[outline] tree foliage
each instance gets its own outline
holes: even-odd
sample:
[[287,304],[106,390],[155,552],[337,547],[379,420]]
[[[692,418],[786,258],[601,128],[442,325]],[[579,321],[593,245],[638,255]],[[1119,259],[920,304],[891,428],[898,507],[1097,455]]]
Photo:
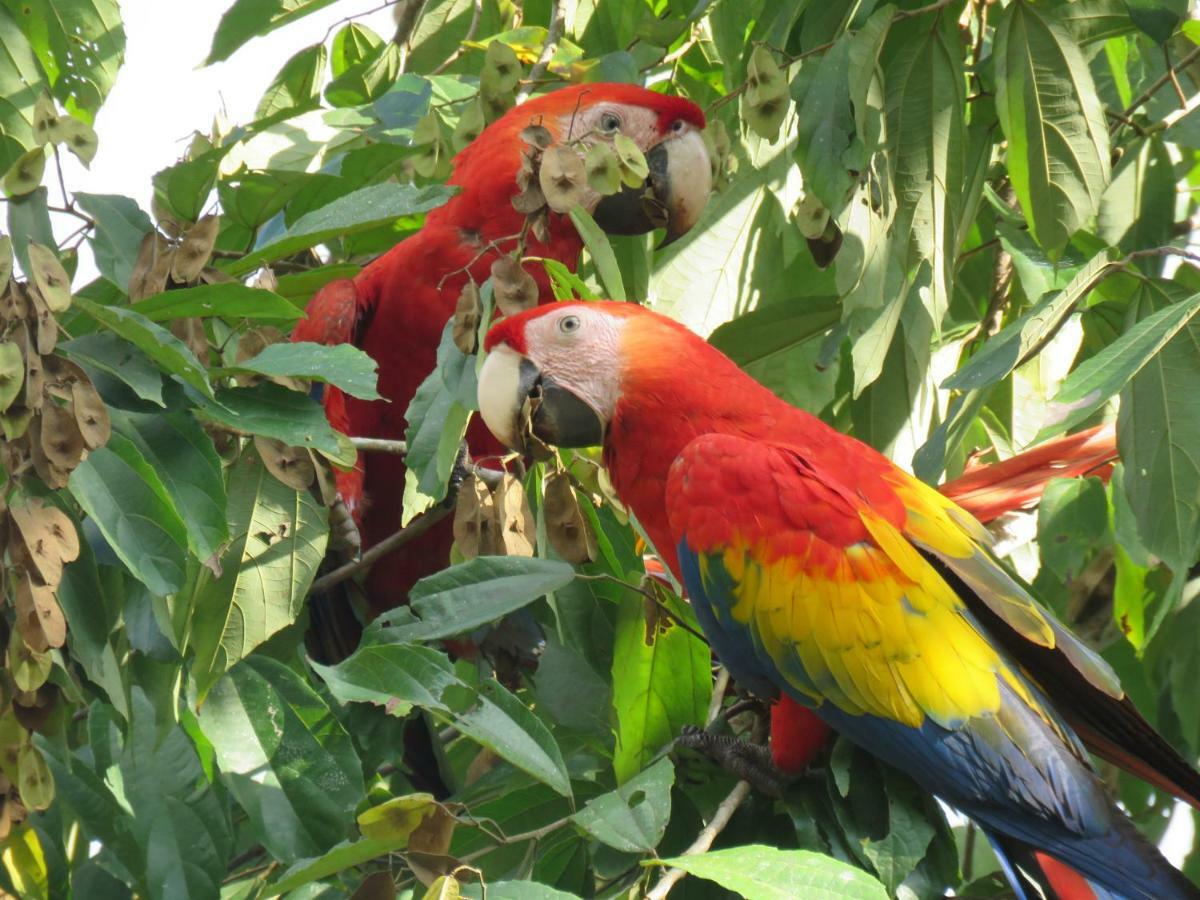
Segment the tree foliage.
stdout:
[[[23,897],[482,897],[639,896],[671,865],[690,872],[676,896],[930,897],[995,889],[995,862],[905,777],[842,742],[779,799],[739,794],[733,777],[671,743],[685,725],[750,736],[762,713],[724,688],[686,603],[646,569],[635,526],[612,500],[592,455],[566,452],[494,487],[470,478],[456,498],[456,560],[366,632],[357,652],[333,666],[305,655],[306,599],[330,541],[331,467],[351,465],[355,451],[306,390],[315,381],[374,397],[374,363],[358,350],[280,344],[313,293],[404,238],[454,192],[444,184],[453,154],[526,93],[570,81],[645,81],[705,106],[719,187],[698,227],[661,253],[648,238],[606,238],[584,213],[571,212],[588,248],[579,275],[546,261],[557,295],[644,301],[695,328],[777,394],[870,443],[932,483],[1067,431],[1115,417],[1122,462],[1110,480],[1052,483],[1031,529],[1006,541],[1012,561],[1056,610],[1114,663],[1142,711],[1193,760],[1200,754],[1193,577],[1200,550],[1200,278],[1190,246],[1200,183],[1200,30],[1180,0],[812,4],[775,0],[398,1],[395,35],[378,35],[349,17],[323,43],[298,49],[264,89],[254,121],[195,136],[183,159],[152,177],[152,210],[125,196],[58,192],[60,154],[95,155],[94,115],[117,78],[126,45],[116,0],[0,3],[0,154],[7,236],[0,238],[0,527],[5,664],[0,682],[0,887]],[[409,411],[410,517],[436,517],[474,396],[475,347],[494,307],[528,300],[500,270],[446,327],[437,365]],[[510,617],[544,636],[536,671],[453,658],[442,641]],[[209,63],[223,59],[332,0],[237,0],[214,34]],[[1163,835],[1172,803],[1139,781],[1111,774],[1121,800],[1152,839]],[[404,748],[415,724],[428,726],[449,799],[420,790]],[[617,156],[584,160],[587,179],[611,193],[645,163],[619,147]],[[709,853],[685,852],[718,808],[728,820]],[[82,227],[56,241],[52,206]],[[85,239],[100,277],[76,277]]]

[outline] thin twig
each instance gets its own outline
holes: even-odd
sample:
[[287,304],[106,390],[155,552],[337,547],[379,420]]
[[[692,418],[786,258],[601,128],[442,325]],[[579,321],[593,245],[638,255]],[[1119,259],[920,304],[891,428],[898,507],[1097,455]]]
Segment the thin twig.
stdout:
[[[565,25],[565,11],[560,0],[552,0],[550,21],[545,40],[538,58],[531,69],[528,77],[530,82],[535,82],[545,74],[556,50]],[[517,104],[521,103],[528,99],[530,92],[529,87],[523,87],[517,96]]]
[[705,728],[710,727],[716,720],[719,715],[730,678],[728,671],[725,667],[721,666],[714,684],[709,706],[705,720]]
[[[1123,115],[1128,119],[1136,110],[1153,97],[1156,92],[1171,79],[1173,73],[1177,70],[1185,68],[1193,62],[1200,58],[1200,47],[1197,47],[1186,55],[1177,63],[1148,87],[1124,110]],[[1110,126],[1110,133],[1115,132],[1119,126]]]
[[367,452],[376,452],[393,454],[402,456],[407,454],[407,443],[402,441],[368,437],[350,437],[349,440],[356,450]]
[[586,581],[610,581],[632,590],[654,603],[658,610],[674,623],[707,645],[709,640],[701,633],[673,613],[653,591],[635,585],[609,573],[586,574],[576,573],[576,579]]
[[1178,79],[1177,74],[1171,63],[1170,51],[1168,45],[1164,44],[1162,49],[1168,76],[1179,100],[1181,107],[1186,108],[1188,99],[1183,90]]
[[466,33],[453,53],[429,74],[434,75],[441,74],[461,56],[466,52],[466,44],[474,39],[481,15],[482,7],[482,0],[474,0],[472,18]]
[[451,511],[449,507],[437,507],[420,515],[407,526],[389,536],[363,553],[359,559],[345,564],[314,581],[310,589],[311,594],[323,592],[360,572],[368,569],[383,556],[398,548],[403,546],[430,529],[433,525],[445,518]]
[[[708,851],[717,837],[727,825],[738,808],[750,794],[751,786],[748,781],[743,780],[738,782],[732,790],[717,808],[710,822],[699,834],[697,838],[681,855],[686,856],[700,855]],[[655,886],[646,896],[646,900],[663,900],[678,881],[688,874],[682,869],[672,868],[665,873]]]
[[539,828],[529,831],[505,836],[499,841],[497,846],[486,847],[465,856],[461,858],[460,862],[466,864],[496,850],[498,846],[508,845],[531,840],[538,840],[569,824],[571,820],[570,817],[563,817]]
[[345,17],[334,22],[328,27],[320,43],[323,44],[339,26],[349,23],[358,18],[364,17],[388,8],[396,4],[400,0],[387,0],[384,3],[371,9]]

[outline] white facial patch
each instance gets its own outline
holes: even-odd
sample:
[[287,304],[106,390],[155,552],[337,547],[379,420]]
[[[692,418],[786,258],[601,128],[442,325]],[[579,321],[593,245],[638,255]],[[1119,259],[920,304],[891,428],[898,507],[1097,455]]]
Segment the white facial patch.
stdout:
[[619,393],[621,358],[621,332],[625,324],[625,319],[606,314],[588,305],[571,305],[528,322],[526,333],[528,356],[542,373],[589,405],[600,417],[605,426],[612,420]]

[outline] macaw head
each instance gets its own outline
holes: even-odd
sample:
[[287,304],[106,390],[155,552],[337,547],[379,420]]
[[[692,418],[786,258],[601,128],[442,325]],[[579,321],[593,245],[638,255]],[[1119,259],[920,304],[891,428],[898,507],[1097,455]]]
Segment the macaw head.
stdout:
[[723,377],[745,378],[731,361],[681,324],[633,303],[563,302],[547,304],[503,319],[492,327],[484,344],[488,354],[479,375],[478,396],[482,419],[498,440],[514,450],[525,452],[528,432],[544,443],[560,447],[604,446],[611,427],[623,404],[667,396],[697,410],[692,393],[722,382]]
[[490,125],[456,157],[452,184],[467,186],[503,177],[507,193],[515,191],[515,173],[526,146],[519,133],[532,123],[547,128],[555,142],[578,141],[585,148],[598,143],[612,144],[619,133],[635,142],[646,158],[649,174],[644,184],[606,197],[586,188],[581,204],[609,234],[643,234],[665,224],[668,243],[690,230],[702,212],[712,189],[712,166],[702,135],[705,124],[704,112],[688,99],[661,94],[630,84],[598,83],[566,87],[519,104]]

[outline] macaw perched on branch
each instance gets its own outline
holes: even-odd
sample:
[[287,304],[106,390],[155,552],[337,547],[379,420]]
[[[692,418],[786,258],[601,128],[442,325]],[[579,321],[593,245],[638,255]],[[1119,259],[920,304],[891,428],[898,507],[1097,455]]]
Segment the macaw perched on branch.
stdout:
[[[666,216],[668,241],[689,230],[703,209],[711,189],[711,163],[701,133],[705,126],[704,112],[688,100],[624,84],[586,84],[558,90],[510,109],[456,156],[450,184],[462,190],[447,203],[429,214],[422,229],[364,268],[355,278],[333,281],[322,288],[308,304],[308,317],[295,327],[291,340],[355,344],[376,360],[379,366],[378,391],[390,402],[358,400],[330,387],[324,394],[325,413],[336,429],[353,436],[404,439],[406,408],[424,378],[434,369],[440,336],[468,277],[482,284],[498,256],[512,251],[526,218],[512,205],[525,144],[519,133],[533,122],[542,125],[556,142],[572,137],[585,143],[610,142],[620,133],[633,140],[645,154],[649,170],[646,186],[603,198],[587,189],[582,204],[609,233],[642,234],[654,227],[644,208],[642,195],[651,191]],[[361,455],[354,471],[337,474],[336,489],[360,528],[364,549],[399,530],[405,477],[404,460],[394,454]],[[414,582],[447,564],[452,535],[448,522],[375,563],[366,586],[372,616],[401,604]],[[528,236],[525,254],[554,259],[574,269],[583,244],[568,216],[550,213],[547,242]],[[478,423],[467,433],[471,454],[477,458],[500,450]],[[543,300],[552,296],[542,265],[529,267]]]
[[766,698],[782,692],[973,819],[988,834],[1019,897],[1036,885],[1050,896],[1200,897],[1200,891],[1169,864],[1108,798],[1083,746],[1199,806],[1200,776],[1139,716],[1110,667],[1055,619],[991,556],[988,532],[968,513],[867,446],[778,399],[711,346],[676,322],[632,304],[562,303],[511,316],[490,329],[479,386],[481,416],[499,440],[517,450],[526,446],[520,410],[532,402],[531,430],[543,442],[568,447],[600,445],[616,493],[639,519],[664,560],[685,586],[705,634],[735,680]]

